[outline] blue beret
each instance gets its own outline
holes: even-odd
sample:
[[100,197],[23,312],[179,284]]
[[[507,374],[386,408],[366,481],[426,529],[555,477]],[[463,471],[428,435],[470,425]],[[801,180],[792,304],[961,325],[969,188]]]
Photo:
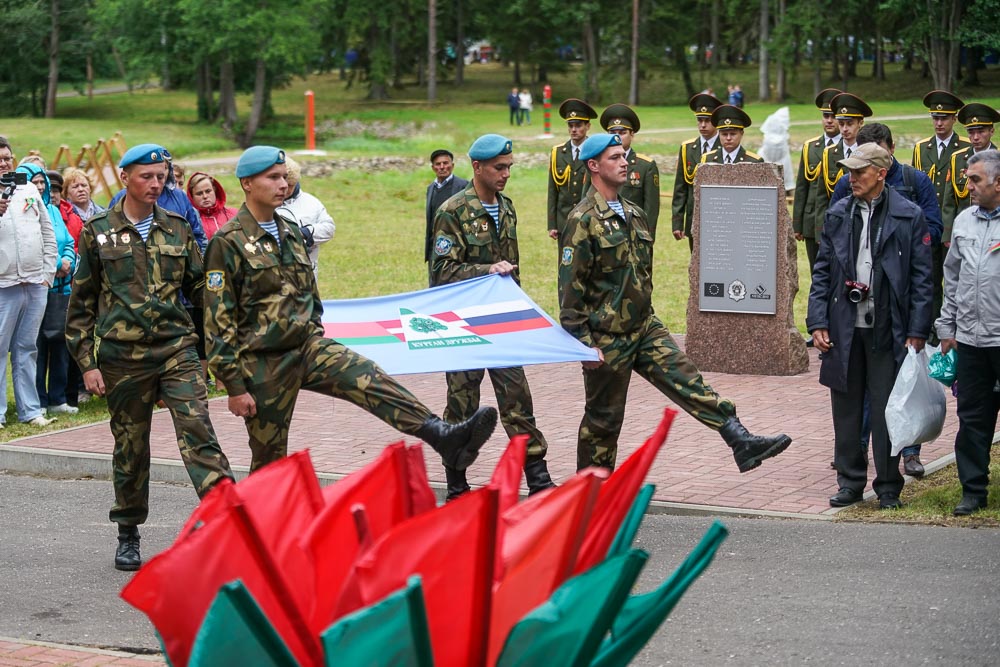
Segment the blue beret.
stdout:
[[469,149],[468,155],[471,160],[488,160],[501,155],[511,154],[512,150],[512,141],[506,137],[496,134],[487,134],[476,139]]
[[122,157],[119,163],[119,168],[124,168],[130,165],[135,164],[147,165],[165,162],[171,159],[170,153],[164,148],[157,144],[148,143],[135,146],[128,150]]
[[618,146],[622,143],[620,137],[615,134],[599,133],[588,137],[583,144],[581,149],[579,158],[583,161],[596,158],[605,150],[611,146]]
[[253,176],[264,171],[277,164],[285,164],[285,152],[277,147],[261,145],[248,148],[239,158],[236,168],[236,177],[241,178]]

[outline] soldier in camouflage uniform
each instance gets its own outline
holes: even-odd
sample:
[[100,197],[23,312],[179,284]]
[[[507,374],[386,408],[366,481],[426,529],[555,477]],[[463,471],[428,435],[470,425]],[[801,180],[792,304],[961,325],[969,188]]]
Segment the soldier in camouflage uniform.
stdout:
[[701,93],[690,98],[689,106],[696,116],[699,137],[683,143],[680,148],[676,170],[675,181],[672,199],[672,233],[676,240],[688,239],[689,250],[693,250],[693,239],[691,235],[694,207],[694,195],[693,188],[695,173],[703,155],[719,147],[719,134],[711,122],[712,112],[723,103],[708,93]]
[[627,393],[633,370],[709,428],[717,430],[732,450],[740,471],[745,472],[783,451],[792,441],[787,435],[763,437],[750,434],[738,420],[734,403],[718,396],[704,380],[692,362],[678,348],[666,328],[653,313],[651,298],[652,240],[642,210],[617,196],[627,177],[627,165],[619,137],[605,134],[588,138],[581,157],[587,162],[593,186],[585,199],[572,211],[561,239],[561,263],[559,275],[560,316],[563,327],[583,343],[599,350],[601,361],[583,362],[586,397],[585,413],[578,434],[578,470],[591,465],[614,468],[618,437],[623,423]]
[[[433,285],[442,285],[489,274],[509,275],[519,284],[518,266],[517,219],[512,201],[501,193],[509,177],[513,162],[511,141],[499,135],[487,134],[477,139],[468,150],[474,173],[472,182],[462,191],[448,199],[437,211],[434,224]],[[536,424],[531,394],[523,369],[518,367],[488,369],[497,399],[502,423],[508,436],[528,434],[527,455],[524,467],[529,495],[553,487],[545,459],[547,444]],[[444,418],[451,423],[468,418],[480,406],[480,387],[485,375],[484,369],[447,373],[448,397]],[[465,472],[446,468],[449,500],[469,490]]]
[[660,181],[658,168],[654,160],[649,156],[635,152],[631,147],[634,136],[640,130],[640,122],[636,113],[625,104],[613,104],[605,109],[600,118],[601,125],[608,133],[619,135],[626,153],[626,159],[629,165],[627,182],[620,191],[621,197],[641,207],[646,216],[648,229],[655,242],[660,205]]
[[237,215],[213,236],[206,253],[205,323],[212,374],[222,379],[229,394],[229,411],[245,419],[252,455],[251,472],[286,455],[289,427],[300,388],[344,399],[364,409],[400,431],[418,437],[430,444],[450,467],[463,471],[473,462],[495,427],[498,412],[492,408],[482,408],[461,424],[448,425],[373,362],[323,335],[322,306],[302,233],[295,224],[274,214],[288,192],[284,152],[274,147],[255,146],[242,153],[235,171],[247,198]]
[[818,244],[826,211],[829,206],[830,195],[823,183],[822,174],[824,152],[826,148],[835,146],[840,140],[839,128],[835,116],[830,107],[830,100],[842,91],[834,89],[827,89],[820,92],[814,102],[822,113],[823,134],[810,139],[803,144],[797,175],[793,207],[792,224],[794,234],[797,241],[804,241],[811,274],[818,251]]
[[951,184],[946,189],[941,207],[944,226],[942,241],[944,248],[950,248],[952,227],[955,219],[960,212],[969,207],[971,202],[966,171],[969,158],[976,153],[996,148],[991,140],[994,132],[994,123],[1000,122],[1000,113],[988,105],[980,103],[971,103],[963,106],[957,113],[958,122],[963,123],[969,138],[970,145],[966,149],[959,148],[952,153],[949,160],[949,173],[947,179]]
[[162,399],[171,414],[182,459],[199,497],[220,480],[233,477],[208,416],[207,389],[196,349],[197,338],[192,320],[180,299],[183,292],[196,306],[202,303],[203,265],[193,234],[185,219],[156,205],[167,175],[166,154],[160,145],[142,144],[127,151],[119,164],[127,194],[114,207],[87,221],[79,241],[80,262],[73,283],[66,324],[67,347],[81,369],[87,391],[107,397],[115,445],[112,459],[115,500],[109,519],[120,526],[115,568],[133,571],[141,566],[138,525],[145,522],[148,512],[151,415],[155,402]]
[[597,118],[596,111],[584,101],[571,97],[563,102],[559,110],[560,115],[567,123],[570,140],[551,149],[548,182],[547,212],[549,236],[554,239],[558,239],[568,214],[584,196],[588,184],[586,167],[578,157],[579,151],[590,129],[590,120]]

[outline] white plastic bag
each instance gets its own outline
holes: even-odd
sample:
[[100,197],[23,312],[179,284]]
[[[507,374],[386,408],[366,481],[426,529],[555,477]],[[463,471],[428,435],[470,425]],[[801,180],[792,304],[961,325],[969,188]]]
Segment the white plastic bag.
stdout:
[[897,376],[886,407],[885,415],[893,456],[898,455],[904,447],[931,442],[941,434],[946,415],[946,401],[943,386],[928,376],[928,349],[919,352],[908,346],[906,357]]

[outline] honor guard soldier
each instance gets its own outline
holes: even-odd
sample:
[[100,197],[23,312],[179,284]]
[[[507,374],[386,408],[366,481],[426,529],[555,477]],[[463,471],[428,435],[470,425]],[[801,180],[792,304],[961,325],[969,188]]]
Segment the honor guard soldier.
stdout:
[[187,219],[156,204],[167,179],[169,154],[158,144],[141,144],[126,151],[119,164],[125,194],[113,207],[89,219],[79,236],[79,260],[67,313],[66,332],[68,350],[81,369],[86,391],[98,396],[106,395],[114,444],[112,461],[115,502],[108,516],[119,528],[115,568],[130,571],[141,566],[139,528],[148,515],[151,418],[156,401],[162,400],[171,415],[183,463],[199,496],[204,496],[220,479],[232,478],[229,463],[221,449],[209,418],[205,377],[195,348],[198,338],[191,316],[180,300],[183,293],[196,307],[202,306],[204,274],[201,254]]
[[712,113],[722,102],[709,93],[700,93],[689,99],[689,108],[695,113],[699,137],[683,143],[680,148],[676,170],[672,201],[672,232],[675,239],[681,240],[687,237],[689,244],[689,249],[693,251],[693,240],[690,235],[693,218],[694,202],[693,186],[696,169],[703,155],[719,147],[719,136],[717,130],[711,121]]
[[842,92],[836,89],[827,89],[820,92],[814,102],[822,114],[823,134],[808,140],[803,145],[797,174],[793,208],[792,225],[796,240],[804,241],[810,268],[810,276],[815,263],[824,217],[829,204],[830,196],[823,184],[821,176],[825,149],[836,145],[840,140],[839,127],[830,106],[831,99]]
[[832,195],[838,181],[845,173],[839,162],[847,157],[850,157],[857,148],[857,135],[864,123],[864,118],[869,117],[873,114],[872,110],[861,98],[849,93],[841,93],[831,98],[830,105],[836,119],[841,136],[841,141],[833,146],[827,147],[824,151],[822,178],[829,197]]
[[583,362],[586,397],[584,416],[579,429],[577,467],[599,466],[614,469],[618,439],[624,418],[628,388],[633,370],[707,427],[717,431],[731,448],[740,472],[748,471],[787,448],[792,439],[785,435],[766,437],[751,435],[736,417],[735,405],[714,392],[653,312],[651,271],[653,245],[643,211],[618,195],[627,178],[628,168],[619,136],[599,133],[585,141],[581,158],[587,163],[593,185],[584,200],[571,212],[560,241],[561,253],[559,276],[560,319],[562,327],[584,344],[599,351],[599,361]]
[[[449,198],[436,212],[434,230],[433,285],[443,285],[490,274],[510,275],[519,285],[518,262],[517,219],[512,200],[501,193],[508,181],[513,160],[511,139],[495,134],[488,134],[478,138],[468,150],[473,169],[473,181],[462,191]],[[531,393],[523,369],[518,367],[488,369],[496,397],[503,427],[510,438],[523,433],[529,437],[524,469],[530,495],[553,487],[545,459],[547,444],[536,424]],[[450,422],[462,421],[473,415],[480,405],[480,387],[487,371],[477,369],[446,373],[448,392],[444,419]],[[465,472],[446,467],[448,500],[469,491]]]
[[550,156],[550,166],[548,180],[548,229],[550,238],[557,239],[569,213],[583,198],[589,185],[586,167],[579,157],[579,153],[590,129],[590,121],[597,118],[597,113],[592,107],[582,100],[571,98],[564,101],[559,108],[559,114],[567,123],[570,138],[567,142],[553,147]]
[[747,113],[738,107],[731,105],[721,105],[715,109],[712,115],[712,124],[718,129],[720,140],[718,148],[701,156],[701,163],[713,162],[725,164],[750,163],[761,163],[765,161],[757,154],[745,150],[741,145],[746,127],[751,126],[751,119]]
[[613,104],[605,109],[600,118],[601,126],[609,133],[618,135],[621,139],[629,167],[627,180],[620,192],[621,197],[641,207],[646,215],[648,228],[655,241],[660,204],[660,188],[658,167],[652,158],[643,154],[639,154],[631,148],[633,138],[640,128],[640,121],[634,110],[623,104]]
[[[923,99],[923,103],[930,113],[934,128],[934,135],[918,142],[913,148],[912,166],[926,173],[934,185],[939,207],[943,208],[945,196],[949,193],[951,185],[949,177],[950,159],[954,152],[966,149],[970,146],[970,142],[953,131],[957,118],[957,112],[964,104],[960,98],[946,91],[935,90],[927,94]],[[933,314],[935,320],[939,314],[943,297],[943,277],[944,245],[939,242],[932,245],[934,295]]]
[[286,455],[289,430],[298,392],[303,389],[350,401],[400,431],[422,439],[441,455],[445,464],[460,471],[470,466],[495,427],[497,414],[494,408],[481,408],[469,419],[453,426],[443,421],[373,362],[323,334],[322,306],[302,232],[297,226],[276,213],[288,192],[284,151],[271,146],[253,146],[242,153],[234,170],[247,199],[237,214],[213,236],[206,253],[205,322],[212,373],[226,384],[229,412],[245,420],[252,455],[251,472]]
[[945,248],[950,247],[952,227],[957,214],[970,206],[970,201],[966,171],[969,158],[976,153],[996,148],[991,141],[994,131],[993,123],[1000,122],[1000,114],[990,106],[980,103],[971,103],[963,106],[957,113],[958,122],[962,123],[966,130],[970,144],[967,148],[954,151],[951,155],[949,163],[949,178],[951,182],[950,192],[945,193],[942,208],[944,227],[942,242]]

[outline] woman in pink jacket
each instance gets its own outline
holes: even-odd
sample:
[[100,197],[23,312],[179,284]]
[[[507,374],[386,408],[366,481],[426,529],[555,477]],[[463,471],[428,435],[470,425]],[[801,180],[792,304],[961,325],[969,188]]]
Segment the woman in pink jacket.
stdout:
[[226,194],[220,183],[208,174],[201,172],[195,172],[188,181],[187,195],[201,217],[202,223],[207,240],[211,238],[222,226],[237,214],[237,208],[226,207]]

